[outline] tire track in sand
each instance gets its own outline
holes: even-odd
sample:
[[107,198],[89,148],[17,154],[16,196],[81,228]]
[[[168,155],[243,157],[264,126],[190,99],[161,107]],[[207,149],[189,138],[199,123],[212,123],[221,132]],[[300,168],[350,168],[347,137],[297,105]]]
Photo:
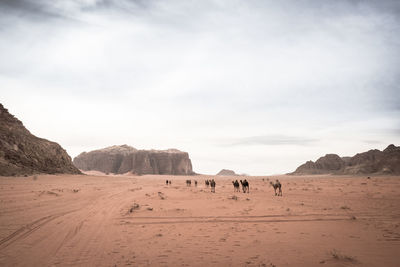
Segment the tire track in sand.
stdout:
[[70,213],[75,211],[77,210],[71,210],[73,211],[69,211],[57,214],[49,215],[41,218],[23,226],[15,231],[11,234],[4,238],[0,240],[0,250],[5,248],[15,242],[28,236],[42,227],[53,220]]
[[[305,222],[344,221],[353,220],[352,216],[343,214],[307,214],[305,215],[270,215],[248,216],[183,216],[153,217],[146,216],[140,217],[125,217],[119,218],[121,224],[143,225],[158,224],[174,224],[197,223],[266,223],[289,222]],[[371,215],[357,215],[357,219],[367,219],[371,218]],[[379,216],[380,219],[385,219],[380,216]]]

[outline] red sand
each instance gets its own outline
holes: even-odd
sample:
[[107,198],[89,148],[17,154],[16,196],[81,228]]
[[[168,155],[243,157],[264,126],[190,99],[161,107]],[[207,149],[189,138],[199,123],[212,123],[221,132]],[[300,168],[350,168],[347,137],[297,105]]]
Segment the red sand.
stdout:
[[[283,197],[275,197],[266,177],[248,177],[250,184],[250,194],[234,193],[231,181],[237,177],[217,177],[216,194],[212,193],[204,184],[205,176],[79,176],[63,175],[59,176],[39,175],[36,180],[32,177],[0,177],[0,266],[259,266],[400,266],[400,177],[362,177],[314,176],[302,177],[280,176],[283,187]],[[185,179],[198,180],[199,186],[186,187]],[[172,186],[165,186],[165,179],[172,179]],[[135,203],[140,206],[130,212]]]

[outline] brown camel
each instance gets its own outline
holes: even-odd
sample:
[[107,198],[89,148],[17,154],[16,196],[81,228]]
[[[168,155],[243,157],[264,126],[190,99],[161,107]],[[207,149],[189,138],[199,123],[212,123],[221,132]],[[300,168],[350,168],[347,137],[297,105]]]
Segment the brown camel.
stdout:
[[[272,187],[273,187],[275,192],[275,196],[282,196],[282,190],[281,188],[282,186],[278,179],[277,179],[275,183],[271,181],[270,183]],[[279,189],[278,191],[278,195],[276,191],[276,190]]]

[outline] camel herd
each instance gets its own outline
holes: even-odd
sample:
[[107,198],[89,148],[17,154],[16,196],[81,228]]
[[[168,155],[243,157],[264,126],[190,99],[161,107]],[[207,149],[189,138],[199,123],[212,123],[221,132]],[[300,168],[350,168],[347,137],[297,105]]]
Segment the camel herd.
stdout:
[[214,179],[210,180],[205,180],[205,186],[208,187],[206,188],[211,187],[211,192],[215,193],[215,191],[216,183]]
[[[238,180],[232,181],[233,186],[234,188],[234,192],[240,192],[240,185],[242,188],[242,192],[245,193],[250,193],[250,190],[249,183],[246,179],[242,180],[244,181],[240,180],[240,184]],[[270,185],[274,188],[275,196],[282,196],[282,185],[278,179],[277,178],[275,182],[270,181]],[[211,192],[215,194],[216,183],[214,179],[208,180],[209,179],[205,180],[205,187],[207,188],[211,187]],[[192,182],[192,180],[186,180],[186,186],[191,186]],[[166,180],[166,185],[171,185],[171,180]],[[197,180],[194,180],[194,184],[197,188],[198,183]]]

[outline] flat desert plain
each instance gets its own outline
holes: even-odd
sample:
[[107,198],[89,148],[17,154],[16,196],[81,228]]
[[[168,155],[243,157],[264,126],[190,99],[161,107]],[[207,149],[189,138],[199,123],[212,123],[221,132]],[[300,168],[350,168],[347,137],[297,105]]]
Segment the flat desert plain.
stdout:
[[[250,183],[250,193],[235,193],[231,180],[241,177],[216,177],[216,193],[211,193],[203,182],[211,176],[158,176],[154,175],[138,176],[89,175],[42,175],[26,177],[0,177],[0,266],[270,266],[400,266],[400,177],[373,177],[311,176],[246,177]],[[268,182],[280,178],[283,188],[283,197],[277,197]],[[186,179],[192,179],[192,186],[186,186]],[[173,181],[168,187],[164,182],[167,178]],[[194,180],[198,180],[198,186],[194,187]]]

